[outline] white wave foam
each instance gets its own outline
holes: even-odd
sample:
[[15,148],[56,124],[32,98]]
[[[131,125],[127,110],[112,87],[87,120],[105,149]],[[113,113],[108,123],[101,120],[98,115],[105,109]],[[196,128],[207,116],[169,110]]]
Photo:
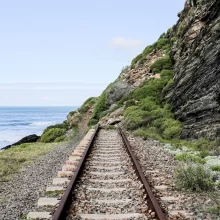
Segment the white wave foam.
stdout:
[[50,122],[52,121],[48,122],[50,121],[46,121],[44,122],[34,122],[29,125],[32,126],[48,126],[56,124],[56,122]]

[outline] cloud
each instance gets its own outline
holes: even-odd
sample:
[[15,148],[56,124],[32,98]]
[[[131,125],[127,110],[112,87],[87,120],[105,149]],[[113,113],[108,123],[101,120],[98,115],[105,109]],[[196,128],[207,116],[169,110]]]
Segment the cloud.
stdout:
[[134,50],[139,48],[142,44],[142,42],[140,40],[136,39],[128,39],[121,37],[114,37],[111,41],[111,45],[115,48],[123,50]]

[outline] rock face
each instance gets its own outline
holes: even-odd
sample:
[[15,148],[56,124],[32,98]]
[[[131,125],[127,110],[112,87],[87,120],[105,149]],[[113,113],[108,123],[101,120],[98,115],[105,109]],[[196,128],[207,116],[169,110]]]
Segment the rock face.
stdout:
[[144,62],[142,65],[139,60],[133,69],[130,67],[125,68],[121,73],[119,77],[115,83],[106,91],[106,103],[109,107],[110,106],[114,104],[118,101],[124,97],[128,96],[134,89],[141,86],[145,80],[152,78],[160,78],[160,74],[154,74],[150,71],[150,67],[153,63],[159,59],[163,58],[165,55],[165,51],[161,50],[155,50],[149,54],[144,57]]
[[174,80],[174,87],[171,96],[171,102],[177,118],[184,123],[184,128],[182,134],[182,138],[196,138],[203,137],[214,138],[220,135],[220,9],[220,0],[211,0],[207,1],[203,0],[194,0],[194,8],[190,2],[186,4],[184,9],[179,15],[180,19],[174,29],[172,37],[177,39],[172,48],[171,56],[174,62],[174,71],[175,75]]
[[40,137],[41,136],[38,136],[36,134],[30,135],[23,138],[17,142],[11,145],[9,145],[1,149],[8,149],[14,146],[19,145],[26,143],[32,143],[37,142]]
[[122,107],[117,109],[111,113],[108,114],[101,119],[100,124],[101,127],[104,127],[108,125],[115,125],[120,123],[123,119],[123,112],[124,108]]
[[130,94],[133,89],[133,86],[130,84],[126,82],[120,81],[116,81],[111,88],[106,91],[106,103],[109,107],[110,106],[115,103],[122,98],[125,97]]
[[143,82],[147,79],[154,78],[159,78],[160,74],[154,74],[150,71],[150,67],[153,63],[159,59],[163,58],[165,55],[165,51],[161,50],[155,50],[149,54],[144,57],[144,62],[142,65],[140,60],[137,64],[136,64],[134,69],[130,68],[125,68],[122,72],[119,77],[119,79],[132,85],[133,85],[134,88],[137,87],[141,86]]

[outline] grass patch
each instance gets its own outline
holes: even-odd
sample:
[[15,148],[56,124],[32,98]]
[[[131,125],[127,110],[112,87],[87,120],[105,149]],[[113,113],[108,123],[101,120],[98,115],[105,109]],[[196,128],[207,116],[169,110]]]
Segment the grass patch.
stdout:
[[180,161],[187,162],[192,162],[197,163],[204,164],[206,163],[205,159],[202,159],[201,157],[191,154],[189,154],[185,152],[180,154],[179,154],[175,156],[175,159]]
[[3,203],[7,201],[7,198],[5,197],[0,197],[0,203]]
[[14,173],[16,173],[21,167],[25,165],[31,161],[35,158],[48,152],[56,146],[56,144],[48,144],[37,142],[39,143],[32,143],[24,144],[17,146],[11,148],[0,152],[0,182],[2,182],[9,181]]
[[212,175],[211,170],[207,169],[207,168],[200,164],[192,163],[181,163],[176,167],[175,172],[175,179],[176,187],[181,190],[200,191],[207,191],[214,190],[214,186],[215,186]]
[[212,170],[213,171],[220,172],[220,165],[214,165],[210,167]]
[[64,190],[59,191],[61,190],[56,190],[54,191],[49,191],[45,192],[45,195],[51,197],[58,197],[63,195],[64,191]]
[[208,206],[207,210],[209,213],[218,214],[220,215],[220,205],[215,205],[217,206],[209,207]]

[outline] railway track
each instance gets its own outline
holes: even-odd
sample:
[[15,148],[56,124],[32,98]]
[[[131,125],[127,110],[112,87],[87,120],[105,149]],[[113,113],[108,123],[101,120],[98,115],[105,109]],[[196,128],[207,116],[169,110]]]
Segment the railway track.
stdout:
[[[126,137],[122,131],[110,130],[97,130],[90,130],[84,139],[74,151],[67,162],[62,171],[59,172],[55,182],[59,183],[57,187],[50,187],[50,191],[59,191],[63,190],[63,194],[61,200],[54,198],[41,198],[45,208],[37,212],[32,212],[28,214],[28,219],[50,219],[54,220],[97,219],[160,219],[158,220],[166,219],[150,188],[142,172],[140,167],[133,154],[128,141]],[[53,201],[46,203],[47,199]],[[39,200],[37,205],[40,206]],[[52,209],[49,208],[53,205]]]

